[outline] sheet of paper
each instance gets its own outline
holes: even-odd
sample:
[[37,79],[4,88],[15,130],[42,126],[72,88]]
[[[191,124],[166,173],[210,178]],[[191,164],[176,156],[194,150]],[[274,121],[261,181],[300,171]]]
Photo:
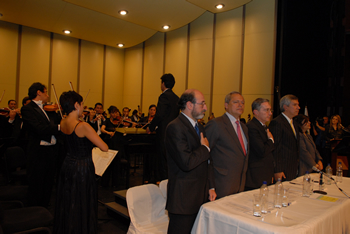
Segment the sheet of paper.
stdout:
[[95,174],[101,176],[102,176],[105,171],[112,161],[118,152],[118,151],[113,150],[109,150],[106,152],[101,151],[99,148],[95,147],[92,151],[92,158],[94,163],[95,169]]

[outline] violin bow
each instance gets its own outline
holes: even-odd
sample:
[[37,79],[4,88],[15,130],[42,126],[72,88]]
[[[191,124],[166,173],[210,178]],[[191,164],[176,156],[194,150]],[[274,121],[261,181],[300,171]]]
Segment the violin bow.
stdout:
[[90,91],[90,89],[89,89],[84,99],[83,100],[84,104],[86,102],[88,95]]
[[5,92],[5,90],[4,90],[2,95],[0,101],[1,102],[4,96]]
[[63,117],[61,109],[60,104],[58,100],[55,88],[54,84],[52,84],[52,86],[54,93],[56,101],[58,105],[59,110],[62,120],[63,118]]
[[70,84],[71,91],[74,91],[73,87],[72,82],[69,81],[69,86]]

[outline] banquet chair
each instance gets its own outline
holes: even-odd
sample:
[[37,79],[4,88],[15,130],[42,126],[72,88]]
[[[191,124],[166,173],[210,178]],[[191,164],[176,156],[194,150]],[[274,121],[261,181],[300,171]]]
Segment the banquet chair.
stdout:
[[167,189],[168,179],[164,180],[162,180],[159,185],[159,187],[166,201],[167,197]]
[[127,205],[131,222],[127,234],[141,234],[150,233],[154,234],[167,233],[169,219],[165,212],[165,204],[166,202],[158,186],[154,184],[146,184],[128,189],[126,196]]
[[9,208],[9,202],[1,202],[0,207],[0,234],[2,230],[4,234],[11,233],[41,233],[45,232],[50,234],[51,232],[50,226],[52,226],[53,218],[51,214],[46,208],[37,206],[29,207],[22,207],[22,203],[18,202],[12,201],[12,204],[20,204]]

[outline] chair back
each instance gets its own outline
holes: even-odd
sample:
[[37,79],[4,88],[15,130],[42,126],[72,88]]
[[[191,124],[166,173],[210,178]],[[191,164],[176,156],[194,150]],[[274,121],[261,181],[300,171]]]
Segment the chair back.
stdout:
[[[131,222],[128,234],[129,233],[145,233],[147,228],[147,232],[154,233],[155,230],[160,230],[155,227],[161,225],[166,233],[168,221],[168,217],[165,213],[165,204],[166,202],[158,186],[151,184],[146,184],[128,189],[126,196],[127,205]],[[137,229],[131,232],[130,227]]]
[[159,187],[166,201],[167,197],[167,189],[168,179],[164,180],[162,180],[159,185]]

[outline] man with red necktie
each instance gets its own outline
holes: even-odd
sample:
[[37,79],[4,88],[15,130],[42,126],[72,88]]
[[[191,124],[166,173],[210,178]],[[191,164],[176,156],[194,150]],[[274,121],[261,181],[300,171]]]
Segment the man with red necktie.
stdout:
[[245,124],[240,122],[240,116],[243,115],[245,102],[243,96],[238,92],[233,91],[225,96],[225,104],[226,113],[223,115],[208,122],[205,128],[210,146],[211,152],[210,152],[213,162],[215,182],[217,197],[218,198],[237,193],[243,191],[245,186],[246,174],[248,164],[249,146],[248,130]]

